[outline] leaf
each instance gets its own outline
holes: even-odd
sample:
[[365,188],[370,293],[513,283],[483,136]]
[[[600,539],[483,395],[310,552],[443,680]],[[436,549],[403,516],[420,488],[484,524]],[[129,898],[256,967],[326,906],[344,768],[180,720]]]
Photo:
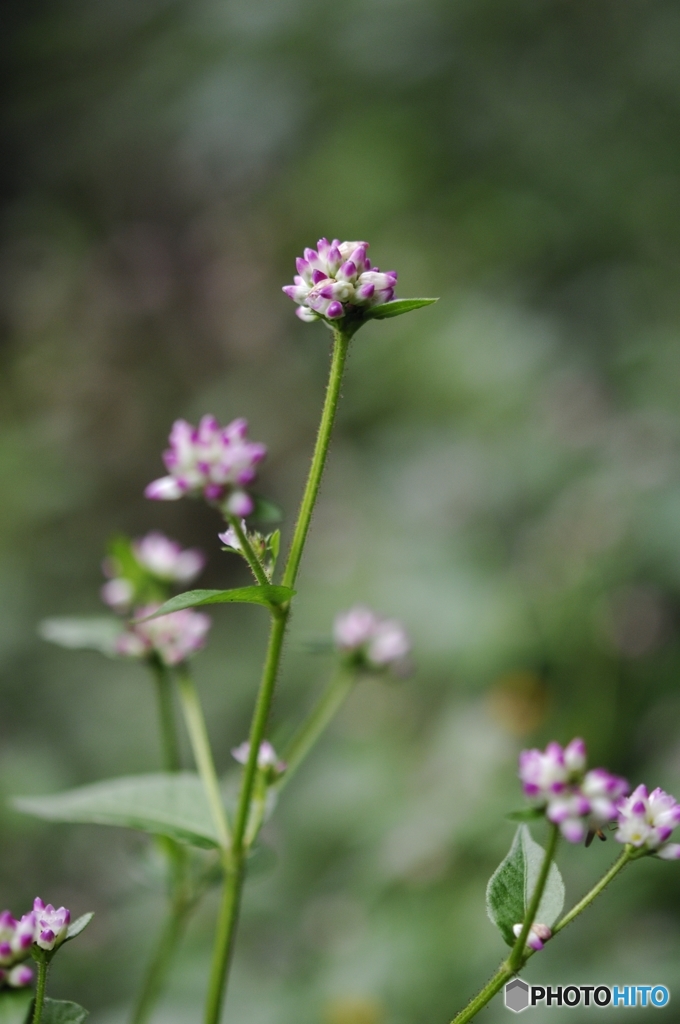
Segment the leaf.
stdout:
[[368,319],[384,319],[398,316],[416,309],[430,305],[438,301],[438,298],[413,298],[407,299],[394,300],[369,308],[364,315]]
[[70,649],[86,649],[95,650],[108,656],[112,656],[116,653],[115,648],[116,639],[123,629],[119,619],[109,616],[85,618],[56,617],[43,620],[38,627],[38,633],[43,639]]
[[255,505],[253,511],[248,518],[252,519],[263,524],[277,524],[281,522],[283,518],[283,511],[277,504],[267,499],[260,497],[254,497]]
[[69,925],[64,942],[71,940],[78,936],[89,924],[92,920],[94,916],[94,912],[88,912],[78,918]]
[[49,998],[45,998],[41,1018],[41,1024],[81,1024],[90,1015],[88,1011],[74,1002],[55,1000]]
[[152,615],[136,621],[147,621],[180,610],[212,604],[227,603],[250,603],[268,606],[272,604],[280,604],[288,600],[294,595],[295,591],[290,588],[270,585],[262,586],[255,585],[227,590],[199,590],[189,591],[174,597],[167,601]]
[[31,988],[13,991],[9,990],[0,991],[0,1024],[25,1024],[33,998],[33,993]]
[[271,554],[274,565],[275,565],[279,555],[280,547],[281,532],[278,528],[269,536],[268,541],[269,550]]
[[197,774],[183,772],[174,774],[162,773],[124,777],[80,787],[63,793],[46,796],[13,798],[12,804],[17,810],[46,820],[58,822],[87,823],[124,827],[165,836],[203,848],[211,848],[220,846],[202,784]]
[[[528,827],[523,824],[518,827],[508,854],[490,878],[487,888],[487,912],[491,920],[499,929],[507,944],[513,946],[515,942],[512,926],[524,921],[526,910],[535,887],[545,854],[543,848],[532,839]],[[552,863],[546,885],[538,909],[535,920],[551,927],[557,919],[563,909],[565,893],[563,881],[557,865]]]
[[505,819],[512,822],[529,822],[544,817],[544,810],[537,808],[524,808],[519,810],[511,812],[505,815]]

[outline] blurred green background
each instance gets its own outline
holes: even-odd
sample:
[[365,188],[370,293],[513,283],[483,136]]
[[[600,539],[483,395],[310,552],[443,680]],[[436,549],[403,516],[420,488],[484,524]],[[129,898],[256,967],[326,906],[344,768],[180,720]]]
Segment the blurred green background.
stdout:
[[[364,681],[286,795],[265,832],[277,864],[249,883],[226,1019],[254,1024],[414,1024],[446,1022],[495,968],[504,946],[484,914],[484,884],[513,837],[503,814],[520,804],[515,758],[521,746],[584,734],[595,762],[680,795],[680,420],[678,413],[680,354],[680,9],[664,0],[378,0],[324,5],[304,0],[8,0],[3,10],[4,82],[1,239],[0,520],[0,904],[20,913],[34,896],[97,913],[94,925],[57,961],[51,991],[91,1007],[93,1024],[122,1024],[162,912],[162,888],[152,843],[137,835],[95,827],[46,825],[6,809],[9,794],[45,792],[158,766],[153,693],[141,668],[51,647],[35,635],[42,616],[98,612],[101,556],[111,532],[158,529],[210,553],[201,586],[226,586],[247,580],[237,560],[220,552],[215,514],[197,502],[150,503],[142,487],[161,473],[160,454],[173,418],[248,416],[253,437],[271,446],[261,489],[284,507],[289,531],[313,443],[327,366],[328,337],[322,325],[301,325],[280,287],[292,278],[294,257],[321,235],[369,239],[374,263],[400,271],[398,295],[442,295],[437,307],[364,329],[354,343],[331,459],[308,547],[273,723],[274,739],[301,718],[331,669],[329,657],[308,654],[306,640],[328,634],[334,612],[360,600],[403,619],[414,637],[417,673],[406,682]],[[680,873],[674,864],[647,862],[635,867],[524,973],[539,983],[680,983]],[[221,771],[247,729],[267,627],[260,608],[216,609],[211,646],[195,663]],[[216,903],[208,898],[188,934],[157,1024],[199,1021]],[[612,842],[561,852],[569,900],[579,897],[615,853]],[[498,999],[483,1017],[490,1024],[508,1018]],[[564,1011],[548,1018],[589,1019],[599,1011]]]

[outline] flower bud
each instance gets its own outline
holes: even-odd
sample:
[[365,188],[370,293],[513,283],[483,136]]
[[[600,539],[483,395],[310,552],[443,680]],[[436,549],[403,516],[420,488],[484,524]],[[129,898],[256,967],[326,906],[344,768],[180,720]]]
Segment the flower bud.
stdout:
[[50,904],[45,905],[40,898],[35,898],[33,909],[35,917],[34,943],[42,949],[48,951],[54,950],[63,942],[66,937],[71,917],[70,911],[63,907],[56,909]]
[[226,500],[228,509],[238,515],[248,515],[254,506],[252,500],[243,489],[255,480],[258,465],[266,455],[266,445],[247,440],[247,423],[242,417],[222,428],[214,416],[203,416],[197,428],[182,420],[176,421],[170,433],[170,448],[164,453],[163,458],[170,475],[153,482],[145,489],[146,496],[155,500],[174,500],[186,494],[202,494],[209,502]]
[[586,748],[583,739],[575,738],[564,749],[556,742],[549,743],[544,752],[536,749],[522,751],[519,760],[519,774],[525,794],[537,807],[543,809],[549,821],[559,826],[561,833],[569,842],[580,843],[589,832],[597,831],[608,822],[616,819],[618,805],[621,799],[629,790],[628,782],[600,767],[586,772]]
[[340,241],[336,239],[331,242],[323,238],[318,241],[318,250],[305,249],[305,256],[296,260],[297,274],[292,285],[283,286],[283,291],[298,305],[297,316],[304,321],[310,322],[321,317],[331,321],[340,319],[349,313],[387,302],[394,298],[397,276],[395,270],[383,274],[376,268],[371,268],[371,263],[367,256],[368,242]]
[[34,973],[32,969],[27,964],[19,964],[5,973],[5,983],[12,988],[21,988],[30,985],[33,979]]
[[[552,933],[550,928],[546,925],[538,922],[534,922],[531,927],[527,936],[526,943],[527,947],[537,951],[541,950],[545,942],[551,938]],[[519,938],[523,927],[522,923],[518,923],[513,926],[513,932],[516,938]]]
[[[156,654],[165,665],[174,666],[185,660],[204,646],[212,623],[208,615],[190,609],[184,609],[147,621],[129,623],[125,631],[116,638],[116,652],[122,656],[137,658],[147,657]],[[136,618],[143,619],[156,611],[160,605],[150,605],[137,609]]]
[[667,842],[672,832],[680,823],[680,806],[674,798],[658,787],[650,794],[644,785],[639,785],[628,798],[619,803],[616,839],[620,842],[655,854],[663,859],[673,860],[680,859],[680,845]]
[[335,643],[340,652],[351,657],[361,666],[372,670],[389,669],[402,674],[407,669],[407,658],[411,648],[411,643],[402,625],[398,621],[383,618],[365,606],[358,605],[336,617],[333,631]]
[[[260,745],[257,760],[257,765],[260,770],[264,771],[269,770],[277,776],[283,773],[287,767],[285,762],[279,759],[273,746],[269,741],[265,740]],[[244,765],[247,763],[250,751],[250,743],[245,741],[238,746],[232,749],[231,753],[235,760]]]

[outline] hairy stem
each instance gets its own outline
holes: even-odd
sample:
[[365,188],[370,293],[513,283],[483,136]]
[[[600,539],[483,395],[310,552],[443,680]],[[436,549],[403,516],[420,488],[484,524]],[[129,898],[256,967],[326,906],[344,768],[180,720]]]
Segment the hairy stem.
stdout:
[[[144,1024],[149,1018],[162,989],[170,966],[173,954],[182,932],[190,909],[186,896],[188,857],[187,849],[170,838],[158,836],[157,841],[168,862],[170,899],[167,918],[144,976],[142,986],[132,1011],[131,1024]],[[181,768],[178,734],[172,695],[172,680],[168,669],[159,658],[153,658],[148,662],[153,675],[157,693],[163,767],[166,772],[178,772]]]
[[48,968],[48,963],[45,958],[41,958],[37,963],[37,977],[36,990],[32,1020],[32,1024],[40,1024],[45,997]]
[[270,582],[267,576],[260,560],[249,541],[247,534],[243,529],[239,518],[229,513],[227,516],[229,522],[237,536],[242,553],[250,568],[258,584],[262,586],[267,586]]
[[162,762],[164,770],[168,772],[175,772],[180,770],[181,766],[178,737],[172,695],[172,682],[168,668],[157,658],[153,658],[150,663],[154,678],[157,694],[162,752]]
[[508,966],[515,972],[524,961],[526,943],[531,927],[534,922],[547,880],[549,872],[555,853],[559,836],[559,827],[551,824],[550,834],[546,852],[541,867],[534,891],[527,909],[521,930],[508,960]]
[[184,662],[178,669],[178,684],[182,709],[195,761],[206,794],[218,839],[224,851],[228,851],[231,844],[230,832],[203,713],[199,696],[187,666]]
[[[250,730],[248,759],[244,768],[234,824],[231,854],[226,877],[214,947],[205,1018],[206,1024],[218,1024],[225,996],[227,979],[231,961],[245,875],[245,851],[244,844],[257,768],[259,748],[264,736],[272,703],[290,609],[287,605],[271,607],[271,627],[266,657]],[[309,472],[282,581],[283,586],[294,588],[327,456],[340,394],[342,379],[351,334],[335,328],[331,366],[321,419]]]
[[334,341],[331,367],[324,405],[311,465],[296,524],[282,581],[283,586],[294,587],[298,572],[328,452],[339,397],[350,337],[338,329],[334,333]]
[[156,948],[146,972],[143,983],[132,1013],[131,1024],[145,1024],[149,1019],[166,980],[176,948],[181,937],[192,906],[189,901],[176,897],[172,902]]
[[357,676],[355,669],[342,665],[335,672],[321,697],[281,755],[286,764],[286,770],[276,785],[277,790],[282,789],[290,780],[292,776],[329,724],[354,686]]
[[[493,997],[536,951],[519,946],[523,936],[520,935],[507,961],[501,965],[497,972],[487,984],[453,1020],[450,1024],[467,1024]],[[553,937],[585,910],[627,864],[636,858],[637,850],[627,845],[623,852],[601,879],[595,885],[552,929]],[[552,858],[557,840],[553,832],[534,895],[541,890],[537,901],[532,899],[525,921],[533,922],[545,883]],[[542,888],[540,882],[547,864]],[[519,947],[520,954],[516,961],[515,954]]]
[[589,906],[623,868],[633,859],[635,851],[632,847],[626,846],[619,857],[601,879],[552,929],[553,935],[557,934]]
[[453,1019],[451,1024],[466,1024],[482,1009],[488,1004],[493,997],[513,975],[515,972],[507,963],[503,963],[491,979],[469,1003]]

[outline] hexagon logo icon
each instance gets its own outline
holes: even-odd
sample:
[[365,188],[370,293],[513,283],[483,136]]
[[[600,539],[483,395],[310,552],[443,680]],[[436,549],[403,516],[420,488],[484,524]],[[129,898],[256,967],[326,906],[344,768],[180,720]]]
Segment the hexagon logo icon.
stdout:
[[518,977],[505,985],[504,995],[505,1007],[515,1012],[520,1012],[529,1007],[529,986]]

